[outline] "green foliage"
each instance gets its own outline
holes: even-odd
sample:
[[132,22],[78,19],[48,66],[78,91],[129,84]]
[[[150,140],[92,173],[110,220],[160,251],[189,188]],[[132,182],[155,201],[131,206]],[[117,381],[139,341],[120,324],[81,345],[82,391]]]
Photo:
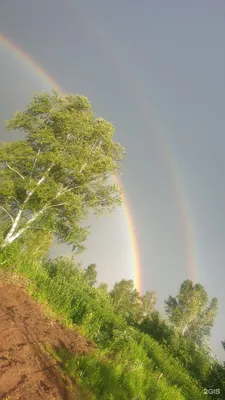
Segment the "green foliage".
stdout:
[[203,286],[199,284],[193,285],[192,281],[187,280],[182,283],[179,293],[176,297],[169,296],[168,300],[165,301],[166,307],[166,312],[172,325],[176,330],[178,332],[193,339],[198,345],[206,344],[207,345],[210,334],[216,315],[218,306],[218,302],[216,298],[212,299],[208,306],[208,296]]
[[15,113],[13,118],[5,124],[8,130],[21,130],[27,135],[25,140],[0,144],[1,167],[0,172],[0,217],[3,221],[2,248],[12,244],[16,240],[26,234],[41,229],[55,235],[59,242],[65,242],[74,246],[77,251],[81,251],[88,232],[81,224],[90,211],[98,214],[106,210],[112,210],[121,203],[121,194],[117,185],[111,183],[110,179],[113,174],[118,174],[125,150],[119,144],[113,141],[114,129],[110,123],[101,118],[95,118],[88,99],[79,95],[70,95],[62,96],[54,90],[52,95],[48,93],[36,93],[25,111]]
[[159,312],[155,312],[149,317],[144,319],[141,324],[138,325],[138,329],[142,332],[147,334],[153,338],[159,343],[163,345],[183,366],[193,378],[205,385],[206,381],[211,369],[212,361],[208,351],[207,351],[202,347],[197,346],[195,342],[191,339],[176,332],[161,316]]
[[[224,395],[225,391],[225,365],[215,360],[213,364],[212,365],[209,375],[208,375],[206,384],[209,389],[211,388],[212,389],[216,388],[220,389],[220,393]],[[214,398],[216,399],[219,398],[215,396]]]
[[[220,393],[224,395],[225,391],[225,362],[220,362],[216,359],[215,358],[211,364],[211,367],[210,372],[207,378],[207,387],[212,389],[216,388],[220,389]],[[225,342],[221,342],[223,348],[225,348]],[[218,398],[215,396],[211,398]]]
[[35,260],[41,260],[48,255],[53,243],[53,235],[52,233],[45,230],[31,230],[27,232],[17,240],[21,243],[22,247],[21,253],[22,252],[29,254],[32,259]]
[[135,288],[133,280],[124,280],[124,279],[117,283],[116,282],[110,293],[111,297],[112,297],[114,306],[117,311],[121,313],[126,317],[130,324],[134,324],[136,322],[140,323],[143,319],[145,317],[153,312],[155,308],[156,300],[156,292],[146,292],[144,296],[141,296]]
[[[155,399],[164,400],[174,398],[178,400],[183,400],[184,398],[181,392],[177,388],[169,386],[164,377],[159,382],[159,374],[152,371],[152,366],[150,361],[146,356],[144,349],[137,345],[131,337],[126,335],[128,332],[121,333],[117,332],[114,342],[110,348],[111,352],[114,347],[115,357],[106,360],[98,359],[93,356],[74,356],[63,350],[55,352],[55,359],[60,361],[67,373],[78,381],[80,385],[87,389],[91,395],[91,399],[110,399],[114,400],[139,399]],[[142,362],[137,360],[143,358]]]
[[171,356],[168,350],[161,346],[149,336],[142,334],[141,336],[137,335],[137,340],[141,343],[145,350],[149,358],[155,363],[157,370],[161,371],[166,377],[168,382],[173,386],[179,387],[182,392],[186,398],[200,399],[204,399],[202,387],[192,378],[188,374],[185,369],[180,362]]
[[105,283],[100,283],[98,287],[98,288],[104,292],[106,292],[107,294],[108,290],[108,285]]
[[158,342],[162,344],[169,344],[171,341],[172,336],[174,335],[174,331],[166,322],[158,311],[154,311],[149,317],[144,318],[138,327],[140,331],[149,335],[155,339]]
[[73,258],[60,257],[53,260],[45,259],[55,237],[60,242],[73,244],[74,250],[81,251],[84,247],[84,243],[88,230],[81,225],[90,211],[98,214],[106,209],[111,211],[122,202],[119,188],[110,181],[111,176],[118,173],[125,149],[113,141],[114,130],[112,125],[101,118],[96,119],[87,98],[77,95],[61,95],[54,90],[52,95],[45,93],[36,93],[25,111],[16,113],[7,124],[8,130],[23,130],[27,135],[25,140],[1,144],[0,149],[1,164],[0,169],[0,267],[23,275],[29,283],[29,290],[36,299],[47,304],[55,315],[68,325],[81,331],[98,345],[98,350],[90,356],[78,356],[70,354],[63,349],[50,351],[66,372],[78,381],[85,390],[88,399],[123,400],[185,400],[191,399],[200,400],[204,398],[203,387],[219,388],[225,392],[224,365],[211,358],[205,347],[217,312],[217,298],[208,303],[208,295],[203,287],[188,280],[182,283],[179,294],[175,297],[170,296],[165,303],[169,322],[165,321],[155,309],[156,292],[146,292],[142,297],[135,288],[133,280],[123,280],[115,284],[110,293],[105,283],[96,287],[97,277],[96,264],[91,264],[83,270],[80,263],[76,263]]
[[141,298],[143,313],[143,317],[146,317],[151,315],[155,310],[156,302],[157,300],[156,293],[155,291],[151,292],[149,292],[147,291]]
[[90,264],[87,268],[86,270],[85,268],[85,276],[90,286],[94,286],[96,284],[97,280],[97,269],[96,271],[97,265],[95,264]]
[[119,311],[123,314],[125,315],[132,312],[133,310],[136,306],[138,294],[135,291],[134,286],[134,282],[131,280],[124,280],[124,279],[119,282],[115,284],[110,294],[113,300],[113,302],[115,309]]
[[56,360],[61,362],[65,371],[72,377],[76,379],[83,388],[88,389],[89,393],[91,394],[90,398],[94,400],[101,399],[105,400],[112,399],[110,400],[116,399],[120,400],[126,399],[125,394],[123,388],[121,392],[121,386],[117,378],[115,371],[113,367],[110,363],[104,362],[97,359],[93,356],[83,356],[77,357],[70,354],[64,350],[59,350],[55,355]]
[[195,342],[191,339],[187,337],[181,336],[183,335],[174,334],[171,339],[171,341],[168,348],[173,356],[179,359],[179,360],[192,377],[194,378],[203,385],[206,385],[213,361],[210,356],[208,352],[202,347],[196,346]]
[[[63,367],[68,373],[77,378],[90,393],[90,399],[108,398],[115,399],[153,399],[163,400],[175,398],[181,400],[188,398],[201,399],[203,391],[199,385],[170,353],[152,338],[127,324],[126,319],[114,306],[111,295],[107,292],[105,287],[91,287],[88,283],[83,269],[70,258],[61,257],[54,260],[45,260],[41,262],[32,262],[27,255],[22,253],[20,257],[20,262],[16,263],[16,270],[30,281],[30,292],[40,301],[48,304],[57,316],[71,326],[79,326],[83,332],[98,344],[99,351],[91,357],[77,357],[60,354],[64,358]],[[13,247],[10,246],[4,250],[7,258]],[[0,259],[2,265],[7,266],[7,260]]]

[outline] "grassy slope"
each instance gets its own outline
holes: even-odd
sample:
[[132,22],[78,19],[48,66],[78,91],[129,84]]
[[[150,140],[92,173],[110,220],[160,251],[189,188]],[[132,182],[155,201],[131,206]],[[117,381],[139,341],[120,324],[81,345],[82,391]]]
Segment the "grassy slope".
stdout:
[[[152,338],[129,327],[123,319],[115,313],[113,306],[108,295],[105,291],[89,287],[81,271],[67,267],[65,263],[61,263],[56,269],[50,269],[44,264],[35,263],[25,257],[16,263],[13,268],[16,273],[27,278],[29,285],[29,292],[40,302],[48,305],[54,314],[68,326],[72,326],[97,343],[99,349],[95,356],[79,356],[75,357],[64,351],[59,351],[57,355],[52,349],[48,349],[52,356],[60,361],[62,369],[69,375],[76,378],[82,386],[88,390],[88,398],[93,399],[118,400],[147,399],[156,400],[189,399],[200,400],[204,398],[203,390],[195,380],[191,378],[182,366]],[[15,257],[7,252],[0,255],[0,264],[3,269],[10,269]]]

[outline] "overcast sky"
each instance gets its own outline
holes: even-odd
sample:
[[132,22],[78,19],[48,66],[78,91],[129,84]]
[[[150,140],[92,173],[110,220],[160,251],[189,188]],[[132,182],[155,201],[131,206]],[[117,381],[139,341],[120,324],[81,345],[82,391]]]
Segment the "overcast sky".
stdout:
[[[218,296],[219,302],[219,312],[213,333],[212,346],[218,356],[224,358],[221,341],[225,339],[224,322],[225,296],[224,292],[225,272],[224,264],[225,226],[225,185],[224,181],[225,161],[224,153],[225,145],[225,50],[224,46],[225,28],[225,2],[205,0],[139,0],[94,0],[9,0],[0,2],[0,20],[1,32],[21,47],[43,67],[68,92],[84,94],[91,100],[95,113],[111,121],[116,129],[116,140],[126,147],[127,155],[122,167],[124,185],[131,208],[140,258],[143,291],[156,289],[158,296],[158,307],[162,312],[164,300],[170,295],[176,294],[183,280],[190,277],[190,268],[195,269],[198,281],[204,285],[210,297]],[[130,242],[123,210],[117,210],[112,217],[105,216],[97,221],[91,220],[92,226],[91,234],[87,244],[88,250],[83,257],[84,263],[94,262],[98,264],[99,279],[112,285],[117,279],[133,277]],[[0,74],[1,122],[10,117],[13,111],[23,108],[30,100],[33,92],[37,90],[48,90],[49,86],[0,44]],[[54,250],[54,254],[68,254],[68,250],[64,247]],[[177,165],[176,178],[171,166],[171,161]],[[191,265],[188,260],[190,251],[195,255]],[[6,140],[7,136],[4,132],[1,123],[1,139]],[[170,148],[170,157],[168,152],[165,148]]]

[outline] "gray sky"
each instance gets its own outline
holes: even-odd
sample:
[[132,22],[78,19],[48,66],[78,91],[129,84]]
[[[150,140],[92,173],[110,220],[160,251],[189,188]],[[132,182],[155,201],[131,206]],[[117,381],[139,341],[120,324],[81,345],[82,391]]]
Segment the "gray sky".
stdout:
[[[131,208],[140,256],[142,283],[143,290],[156,290],[158,295],[158,307],[162,312],[164,300],[170,295],[175,295],[183,280],[189,277],[188,254],[193,251],[195,259],[193,263],[198,281],[204,285],[210,297],[217,296],[219,300],[219,312],[213,333],[212,346],[218,356],[224,358],[220,342],[225,339],[223,309],[225,304],[224,283],[225,193],[224,174],[225,120],[224,116],[225,94],[225,53],[224,46],[225,24],[225,1],[193,0],[186,1],[176,0],[143,0],[139,2],[131,0],[37,0],[7,0],[0,3],[0,24],[2,33],[20,46],[32,57],[45,68],[66,91],[85,94],[90,100],[96,114],[110,120],[116,128],[116,138],[127,148],[127,155],[123,165],[123,180]],[[118,279],[132,277],[132,265],[130,244],[125,219],[122,211],[118,209],[112,217],[105,216],[97,221],[91,220],[92,228],[90,237],[87,243],[88,251],[83,257],[84,263],[97,262],[100,280],[113,284]],[[0,71],[1,121],[10,117],[14,110],[23,108],[29,101],[34,90],[50,89],[43,81],[0,44]],[[173,160],[177,165],[181,190],[176,188],[168,157],[164,150],[165,142],[170,147]],[[55,254],[66,254],[68,250],[64,248],[55,249]],[[1,128],[1,137],[4,141],[7,137]]]

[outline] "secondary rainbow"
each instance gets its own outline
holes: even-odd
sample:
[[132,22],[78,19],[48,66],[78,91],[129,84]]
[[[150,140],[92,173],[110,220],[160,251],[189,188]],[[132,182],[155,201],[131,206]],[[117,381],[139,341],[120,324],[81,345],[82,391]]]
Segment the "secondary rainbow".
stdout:
[[[86,10],[82,9],[82,5],[76,5],[70,0],[64,0],[63,4],[70,8],[70,13],[74,13],[78,14],[88,40],[95,46],[97,44],[109,65],[114,67],[122,80],[126,85],[127,90],[137,104],[144,118],[146,125],[151,133],[156,139],[161,149],[162,155],[162,159],[165,161],[166,167],[169,170],[176,202],[183,228],[183,233],[186,243],[186,255],[188,271],[188,278],[195,282],[197,279],[198,254],[196,246],[197,241],[195,235],[193,212],[191,212],[190,205],[186,191],[182,181],[180,170],[172,151],[169,145],[165,139],[165,135],[161,134],[158,121],[155,127],[153,124],[152,112],[148,99],[144,97],[145,87],[141,88],[136,77],[132,74],[131,69],[128,65],[118,47],[106,36],[106,32],[102,30],[100,24],[95,22],[93,15]],[[165,127],[161,130],[165,133]]]
[[[114,180],[122,191],[123,204],[123,208],[128,228],[129,236],[131,245],[132,253],[132,264],[133,278],[135,285],[136,289],[141,293],[141,263],[140,258],[134,226],[130,206],[128,206],[128,203],[122,183],[118,177],[114,175]],[[30,68],[34,71],[34,72],[42,81],[58,91],[63,94],[66,94],[64,89],[48,74],[46,70],[42,67],[22,50],[22,48],[15,44],[15,43],[0,32],[0,43],[13,53],[16,58],[20,60]]]

